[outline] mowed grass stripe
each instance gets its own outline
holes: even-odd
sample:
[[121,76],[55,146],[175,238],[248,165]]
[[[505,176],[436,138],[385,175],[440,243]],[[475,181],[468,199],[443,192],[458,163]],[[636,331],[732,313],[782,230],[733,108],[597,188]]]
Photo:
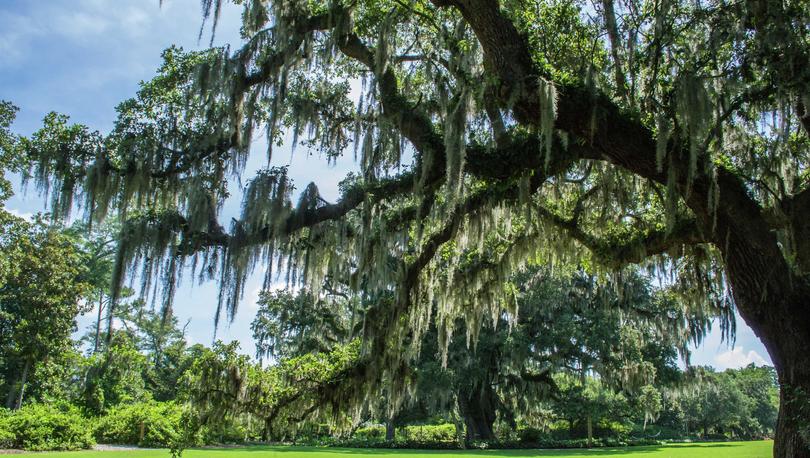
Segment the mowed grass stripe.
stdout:
[[[685,444],[674,444],[663,446],[654,446],[619,448],[552,450],[486,450],[464,451],[365,449],[322,448],[310,447],[282,446],[260,446],[214,449],[191,449],[182,454],[184,458],[218,457],[225,458],[340,458],[395,455],[401,458],[440,457],[444,458],[481,457],[593,457],[608,458],[612,457],[667,458],[764,458],[772,456],[773,441],[756,441],[752,442],[736,442]],[[68,458],[166,458],[170,456],[168,450],[132,450],[130,451],[91,451],[35,453],[40,456],[58,456]]]

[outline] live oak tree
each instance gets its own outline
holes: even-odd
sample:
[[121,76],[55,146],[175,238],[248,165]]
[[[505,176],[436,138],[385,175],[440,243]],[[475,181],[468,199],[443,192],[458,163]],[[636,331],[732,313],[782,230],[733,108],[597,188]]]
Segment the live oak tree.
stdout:
[[[433,321],[447,343],[460,316],[473,340],[484,323],[510,301],[505,279],[525,262],[578,259],[603,272],[616,272],[629,263],[641,263],[681,284],[686,307],[708,310],[732,302],[769,351],[782,387],[774,456],[810,456],[810,357],[804,349],[810,347],[810,187],[808,183],[809,3],[801,0],[688,1],[656,0],[603,1],[588,5],[572,0],[336,0],[327,2],[239,0],[244,9],[241,47],[186,53],[170,48],[157,78],[144,84],[136,97],[121,104],[115,128],[106,137],[51,114],[40,132],[20,141],[37,161],[34,176],[51,193],[55,213],[67,213],[78,196],[89,216],[97,220],[114,213],[129,220],[123,229],[115,277],[117,284],[138,265],[146,278],[160,279],[169,298],[186,260],[204,277],[217,277],[221,284],[220,311],[234,313],[242,294],[246,275],[262,263],[269,279],[281,267],[316,293],[327,280],[341,282],[367,294],[395,289],[396,299],[369,319],[364,349],[377,360],[368,366],[370,380],[396,380],[404,362],[418,353],[420,336]],[[264,128],[271,147],[290,129],[296,142],[320,151],[327,161],[341,154],[356,154],[361,171],[345,179],[338,202],[325,202],[314,183],[303,188],[298,204],[291,202],[293,187],[282,167],[263,170],[245,186],[242,215],[226,229],[216,218],[229,191],[228,178],[242,174],[255,130]],[[503,243],[498,251],[482,253],[482,238],[497,232]],[[223,0],[203,0],[205,16],[216,22]]]
[[224,420],[250,417],[262,422],[262,440],[282,440],[293,436],[301,423],[305,421],[331,420],[334,425],[345,427],[351,424],[351,418],[342,408],[341,397],[363,395],[357,383],[362,372],[358,371],[359,341],[355,340],[347,344],[337,346],[330,351],[286,358],[267,368],[251,362],[247,356],[237,354],[238,342],[227,344],[217,341],[212,348],[204,350],[183,377],[184,395],[193,407],[193,427],[216,425]]
[[[690,337],[699,335],[707,322],[697,317],[676,316],[680,310],[675,303],[659,299],[643,277],[631,275],[622,284],[622,295],[617,294],[617,284],[602,282],[583,272],[563,269],[553,274],[547,269],[530,268],[513,279],[520,287],[516,297],[520,314],[511,327],[507,316],[501,317],[495,328],[483,328],[473,348],[468,348],[464,336],[455,336],[450,344],[445,370],[437,356],[437,332],[432,329],[428,332],[417,367],[416,399],[431,410],[449,414],[457,411],[465,425],[468,439],[495,439],[495,419],[514,429],[518,423],[539,426],[547,419],[547,402],[560,396],[560,391],[552,375],[569,373],[575,381],[598,375],[605,390],[637,397],[662,374],[661,382],[667,383],[668,373],[674,368],[679,348],[688,359],[687,343]],[[593,420],[586,407],[575,420],[586,424]],[[671,325],[690,321],[699,327],[691,331]],[[565,415],[555,410],[554,415]]]
[[338,345],[347,343],[359,333],[357,322],[362,320],[362,315],[352,316],[357,307],[346,297],[337,297],[318,299],[305,289],[294,294],[286,290],[261,291],[257,304],[257,312],[251,326],[256,347],[256,357],[261,362],[266,359],[272,362],[309,353],[330,351]]
[[[596,373],[603,380],[600,389],[627,393],[639,398],[647,418],[654,418],[660,406],[660,394],[650,385],[672,383],[671,371],[678,372],[676,360],[679,349],[688,359],[688,341],[701,337],[713,317],[685,316],[676,301],[672,301],[666,291],[652,288],[649,279],[629,271],[620,284],[601,280],[580,270],[558,266],[554,274],[549,269],[530,267],[510,280],[516,285],[516,299],[520,314],[514,321],[507,313],[499,317],[495,327],[483,327],[475,342],[469,343],[464,335],[454,335],[442,362],[438,331],[433,325],[424,335],[420,355],[411,364],[413,383],[411,398],[404,405],[392,407],[385,397],[369,406],[369,418],[386,423],[388,439],[393,440],[394,428],[435,414],[455,421],[468,440],[494,440],[496,419],[514,431],[518,424],[541,425],[548,415],[547,402],[559,394],[552,374],[566,372],[580,379]],[[264,292],[260,295],[256,317],[252,324],[258,358],[269,357],[272,362],[332,350],[360,333],[357,324],[364,322],[366,309],[346,295],[316,300],[307,290],[295,294],[285,291]],[[584,425],[594,420],[586,407],[575,420]]]

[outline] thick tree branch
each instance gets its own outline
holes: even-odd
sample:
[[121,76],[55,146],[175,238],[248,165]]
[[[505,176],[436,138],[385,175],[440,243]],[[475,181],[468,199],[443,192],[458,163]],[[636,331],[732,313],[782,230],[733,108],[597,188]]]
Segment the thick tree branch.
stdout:
[[[352,33],[348,33],[338,38],[338,46],[343,54],[363,64],[377,76],[377,82],[384,116],[395,125],[405,138],[407,138],[419,154],[417,158],[417,168],[427,189],[434,189],[444,177],[446,164],[444,144],[443,138],[437,131],[428,115],[412,106],[404,95],[400,92],[396,76],[390,67],[380,73],[381,69],[376,68],[374,51],[363,43],[357,35]],[[424,163],[426,158],[430,158],[429,163]],[[423,166],[428,169],[422,171]]]
[[692,245],[710,242],[707,238],[701,236],[695,219],[689,218],[678,220],[670,230],[658,229],[653,229],[627,239],[615,240],[601,239],[590,234],[581,227],[577,220],[564,218],[542,206],[538,206],[537,211],[543,218],[561,229],[569,236],[591,251],[598,261],[607,266],[619,268],[625,265],[638,263],[654,255],[662,254],[683,245]]

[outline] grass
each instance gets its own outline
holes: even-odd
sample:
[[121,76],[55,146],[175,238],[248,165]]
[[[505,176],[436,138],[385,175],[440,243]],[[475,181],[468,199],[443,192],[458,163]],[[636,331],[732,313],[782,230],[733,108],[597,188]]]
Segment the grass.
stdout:
[[[645,447],[559,450],[507,450],[451,451],[322,448],[285,446],[261,446],[215,449],[189,449],[183,454],[183,458],[201,458],[205,457],[224,458],[343,458],[382,455],[396,455],[400,458],[418,458],[431,456],[437,458],[488,457],[597,457],[602,458],[619,457],[666,458],[763,458],[772,456],[772,441],[756,441],[750,442],[697,443],[693,444],[675,444],[663,446],[643,446]],[[69,458],[166,458],[170,456],[167,450],[136,450],[134,451],[95,451],[39,453],[36,455],[55,456]]]

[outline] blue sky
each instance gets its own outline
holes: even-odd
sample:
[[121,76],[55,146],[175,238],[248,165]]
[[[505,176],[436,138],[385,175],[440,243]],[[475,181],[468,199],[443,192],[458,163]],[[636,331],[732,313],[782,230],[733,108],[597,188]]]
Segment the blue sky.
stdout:
[[[69,115],[73,120],[104,132],[110,128],[115,118],[114,106],[137,91],[139,81],[150,79],[160,62],[160,51],[174,44],[189,50],[207,46],[210,35],[205,35],[201,43],[197,40],[202,18],[198,0],[164,0],[161,8],[155,0],[3,0],[0,4],[0,99],[11,101],[21,108],[14,129],[17,133],[28,134],[37,129],[46,113],[55,111]],[[337,184],[348,171],[356,168],[350,153],[331,168],[321,158],[309,156],[304,148],[299,148],[293,156],[288,148],[274,151],[273,165],[289,164],[291,176],[300,190],[313,180],[327,199],[337,198]],[[700,348],[695,349],[692,360],[693,364],[710,364],[720,369],[770,361],[765,348],[739,317],[736,346],[732,348],[721,342],[719,330],[711,334]],[[216,288],[214,284],[192,285],[187,280],[177,293],[175,311],[183,324],[189,319],[188,338],[194,342],[209,344],[213,337],[213,319],[216,303]],[[220,326],[217,337],[226,340],[240,340],[245,353],[253,353],[253,346],[249,326],[254,314],[260,283],[258,274],[247,283],[246,296],[233,323]],[[229,5],[224,8],[214,44],[239,45],[240,8]],[[17,185],[17,194],[7,202],[7,209],[22,216],[46,210],[43,201],[33,189],[24,194]],[[265,165],[264,146],[258,142],[247,173]],[[225,218],[235,215],[238,209],[238,200],[226,203]],[[80,330],[92,322],[93,311],[80,319]]]

